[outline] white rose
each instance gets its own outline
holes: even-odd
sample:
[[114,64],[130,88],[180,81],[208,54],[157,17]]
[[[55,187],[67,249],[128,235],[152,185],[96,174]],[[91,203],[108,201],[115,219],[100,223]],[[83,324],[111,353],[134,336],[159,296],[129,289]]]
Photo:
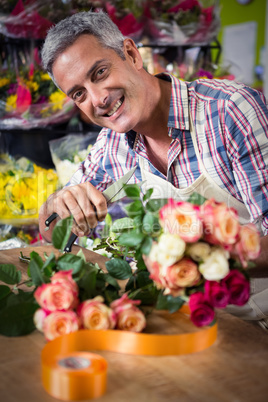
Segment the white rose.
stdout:
[[191,244],[187,249],[187,253],[193,260],[198,262],[201,261],[205,261],[205,260],[209,255],[211,251],[211,248],[209,244],[204,242],[196,242],[198,243]]
[[186,248],[186,243],[178,235],[174,235],[167,233],[160,236],[158,244],[157,257],[156,261],[160,264],[164,266],[169,266],[180,260],[183,256]]
[[205,260],[204,262],[200,264],[199,269],[202,274],[206,280],[216,280],[214,281],[220,280],[226,276],[229,272],[229,268],[228,255],[224,249],[220,248],[215,248],[211,253]]

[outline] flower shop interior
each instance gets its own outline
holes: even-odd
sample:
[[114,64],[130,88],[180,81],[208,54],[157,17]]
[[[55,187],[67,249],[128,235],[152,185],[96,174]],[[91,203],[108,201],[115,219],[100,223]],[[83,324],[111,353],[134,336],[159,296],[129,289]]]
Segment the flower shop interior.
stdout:
[[[170,285],[172,279],[168,269],[164,271],[147,259],[153,254],[164,259],[162,250],[173,247],[183,255],[185,242],[162,235],[156,247],[149,238],[151,232],[134,233],[132,219],[134,212],[150,226],[159,228],[166,212],[162,205],[158,219],[152,203],[140,213],[134,197],[140,196],[139,186],[126,189],[126,197],[109,206],[106,218],[87,236],[75,239],[76,255],[62,252],[62,238],[71,235],[69,219],[56,232],[51,246],[40,235],[38,218],[40,208],[50,195],[63,188],[90,152],[102,127],[95,125],[54,83],[42,66],[41,51],[48,30],[60,21],[78,12],[104,10],[125,36],[133,39],[142,57],[144,68],[152,75],[167,71],[183,81],[214,78],[238,81],[258,90],[268,98],[268,69],[265,64],[268,59],[268,0],[49,0],[0,0],[0,378],[0,393],[2,401],[49,402],[55,400],[88,400],[96,398],[104,402],[142,402],[150,399],[154,402],[224,402],[228,401],[263,402],[267,399],[268,384],[265,378],[268,357],[267,320],[264,326],[242,320],[228,313],[218,301],[214,309],[200,316],[192,314],[190,319],[186,296]],[[236,305],[242,305],[241,298],[249,291],[248,278],[227,274],[227,270],[220,279],[226,288],[239,285],[244,291]],[[200,273],[195,272],[191,308],[200,304]],[[94,334],[88,320],[96,320],[96,310],[105,324],[101,336]],[[205,291],[214,294],[220,291],[215,284],[218,279],[206,277]],[[55,336],[56,328],[68,326],[69,338]],[[160,312],[152,316],[148,300],[156,303]],[[63,297],[69,307],[55,307],[53,291],[58,304]],[[142,332],[146,326],[147,338],[133,338],[134,333]],[[55,308],[58,314],[69,312],[68,319],[53,316]],[[147,306],[142,315],[137,305],[141,303]],[[113,328],[125,330],[122,339]],[[205,257],[205,249],[192,251]],[[132,333],[126,325],[136,326]],[[117,234],[120,225],[121,243]],[[94,284],[86,288],[89,279]],[[218,258],[226,259],[223,252]],[[148,270],[144,270],[143,257]],[[121,296],[122,285],[126,292]],[[236,266],[233,261],[233,274]]]

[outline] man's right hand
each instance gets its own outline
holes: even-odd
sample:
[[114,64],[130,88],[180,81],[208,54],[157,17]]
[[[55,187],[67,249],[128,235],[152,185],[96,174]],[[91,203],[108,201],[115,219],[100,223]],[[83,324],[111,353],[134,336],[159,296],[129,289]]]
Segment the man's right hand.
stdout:
[[106,200],[102,193],[98,190],[89,182],[85,182],[77,185],[66,187],[51,195],[41,207],[39,213],[39,228],[41,236],[47,241],[51,241],[53,229],[56,223],[56,220],[50,224],[49,230],[44,230],[47,228],[45,224],[46,219],[54,212],[58,214],[59,218],[63,219],[71,215],[73,216],[74,220],[72,232],[78,236],[85,236],[89,234],[91,229],[97,226],[98,222],[104,220],[107,213],[107,205]]

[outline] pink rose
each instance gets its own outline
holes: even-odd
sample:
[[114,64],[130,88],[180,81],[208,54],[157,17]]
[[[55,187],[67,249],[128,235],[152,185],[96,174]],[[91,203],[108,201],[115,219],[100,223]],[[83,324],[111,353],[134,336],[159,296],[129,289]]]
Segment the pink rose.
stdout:
[[250,286],[249,282],[241,272],[237,270],[231,270],[229,274],[221,281],[225,283],[229,291],[230,298],[229,299],[229,304],[232,304],[240,306],[244,305],[248,300],[249,299],[250,291]]
[[71,288],[74,294],[78,295],[79,291],[79,289],[77,283],[73,280],[72,275],[72,270],[69,270],[65,271],[60,271],[54,274],[51,279],[51,283],[62,283],[62,284]]
[[34,323],[37,329],[41,332],[43,332],[43,326],[45,318],[51,313],[43,309],[39,309],[35,311],[33,318]]
[[191,319],[194,324],[198,327],[209,325],[213,320],[215,316],[215,313],[213,308],[209,302],[207,300],[202,292],[198,292],[191,295],[189,301],[189,306],[191,313]]
[[48,284],[44,284],[38,287],[34,294],[34,296],[37,302],[42,308],[51,312],[58,310],[68,310],[72,309],[76,307],[78,303],[77,292],[74,292],[72,287],[67,284],[63,283],[50,283]]
[[234,251],[238,256],[244,268],[246,268],[249,260],[254,260],[259,256],[261,247],[260,246],[260,234],[257,229],[253,223],[248,224],[240,227],[239,238],[238,242],[234,246]]
[[160,223],[166,233],[167,232],[180,236],[184,241],[192,243],[198,241],[202,235],[202,223],[200,217],[200,207],[187,202],[177,202],[172,199],[169,199],[169,202],[160,209],[159,213]]
[[139,300],[132,300],[128,298],[127,294],[124,294],[121,298],[116,300],[111,303],[111,307],[114,311],[116,315],[116,328],[126,331],[135,332],[141,332],[145,328],[146,324],[146,320],[144,315],[140,309],[136,307],[137,304],[141,304]]
[[221,245],[228,249],[237,241],[240,227],[238,220],[238,216],[237,211],[232,208],[227,207],[226,203],[219,203],[212,199],[205,202],[202,207],[202,216],[204,227],[204,240],[212,244]]
[[165,278],[167,282],[170,289],[174,289],[179,288],[193,286],[198,283],[201,277],[197,264],[189,258],[183,258],[176,263],[172,265],[167,267],[166,270]]
[[104,299],[100,296],[96,296],[95,298],[87,300],[81,303],[77,309],[77,313],[81,320],[82,326],[87,329],[102,330],[110,329],[114,328],[116,323],[115,319],[115,315],[112,309],[107,306],[103,303]]
[[207,299],[213,307],[218,308],[225,308],[227,305],[229,301],[229,292],[227,287],[225,283],[214,281],[206,281],[204,287],[206,300]]
[[54,311],[45,318],[43,324],[43,331],[45,336],[48,341],[50,341],[62,335],[77,331],[79,328],[79,321],[77,315],[72,311]]

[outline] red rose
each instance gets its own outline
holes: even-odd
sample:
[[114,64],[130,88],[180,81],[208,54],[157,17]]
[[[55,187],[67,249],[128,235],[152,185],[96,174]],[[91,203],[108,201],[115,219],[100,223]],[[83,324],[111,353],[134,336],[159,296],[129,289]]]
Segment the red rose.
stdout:
[[213,308],[209,302],[207,300],[205,296],[202,292],[198,292],[196,293],[191,295],[189,301],[189,306],[191,313],[191,319],[194,324],[198,327],[209,325],[213,320],[215,316],[215,313]]
[[221,281],[225,283],[229,291],[229,303],[232,304],[240,306],[244,305],[248,300],[249,299],[250,291],[250,286],[249,282],[241,272],[237,270],[231,270],[229,274]]
[[227,287],[225,283],[214,281],[207,281],[206,280],[204,290],[205,288],[205,295],[207,299],[212,305],[213,306],[217,308],[225,308],[227,305],[229,301],[229,292]]

